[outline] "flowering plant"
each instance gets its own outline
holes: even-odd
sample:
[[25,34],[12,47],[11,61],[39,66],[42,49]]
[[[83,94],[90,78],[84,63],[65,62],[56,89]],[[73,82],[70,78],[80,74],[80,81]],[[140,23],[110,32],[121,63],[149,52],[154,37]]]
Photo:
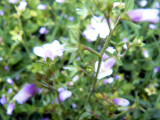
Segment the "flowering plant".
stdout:
[[158,0],[153,1],[145,0],[84,0],[80,1],[72,0],[51,0],[47,1],[35,0],[1,0],[0,5],[0,87],[0,119],[4,120],[11,119],[21,119],[52,120],[81,120],[96,119],[100,120],[105,119],[109,120],[116,119],[160,119],[159,113],[160,105],[159,85],[160,51],[159,45],[160,33],[159,35],[160,25],[159,10],[160,8]]

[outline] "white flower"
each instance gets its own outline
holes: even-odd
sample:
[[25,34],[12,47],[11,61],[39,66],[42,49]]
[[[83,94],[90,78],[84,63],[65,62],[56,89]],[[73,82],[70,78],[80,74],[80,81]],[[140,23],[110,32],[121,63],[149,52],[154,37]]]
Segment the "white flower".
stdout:
[[66,1],[64,0],[54,0],[58,3],[64,3]]
[[[101,61],[101,64],[100,69],[98,75],[98,77],[96,78],[101,79],[112,74],[113,72],[112,68],[116,61],[116,59],[112,57],[112,58],[107,59],[105,62]],[[97,72],[98,66],[98,60],[95,64],[95,72]]]
[[36,54],[38,56],[43,57],[46,62],[46,60],[48,56],[51,60],[55,60],[53,59],[57,56],[61,57],[63,54],[64,48],[64,44],[61,45],[59,42],[60,41],[55,40],[50,44],[45,44],[41,47],[34,47],[33,50],[34,54]]
[[104,21],[102,16],[98,16],[98,17],[95,16],[91,18],[91,24],[87,26],[87,28],[83,33],[82,35],[88,40],[91,41],[95,41],[97,38],[99,34],[100,38],[106,38],[108,35],[110,31],[106,20],[105,19]]
[[23,1],[21,1],[18,7],[20,11],[21,10],[24,11],[27,5],[27,2]]
[[44,4],[40,4],[36,7],[40,10],[46,10],[47,6]]
[[106,79],[103,81],[103,84],[108,84],[109,82],[109,84],[113,82],[115,80],[113,79],[115,78],[111,77]]

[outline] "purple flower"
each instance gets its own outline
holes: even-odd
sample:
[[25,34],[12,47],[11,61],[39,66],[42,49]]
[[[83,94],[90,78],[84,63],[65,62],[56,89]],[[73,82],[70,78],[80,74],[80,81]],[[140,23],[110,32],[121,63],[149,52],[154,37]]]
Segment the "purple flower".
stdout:
[[9,88],[8,91],[9,94],[11,94],[13,90],[12,88]]
[[24,11],[27,5],[27,2],[25,1],[21,1],[18,7],[20,9],[18,10]]
[[20,104],[23,104],[29,99],[33,96],[34,96],[34,95],[36,92],[36,85],[34,84],[29,84],[25,86],[12,98],[15,100]]
[[142,9],[138,9],[132,10],[127,13],[130,19],[135,22],[145,22],[158,23],[159,21],[159,17],[158,13],[159,15],[159,10],[157,9],[146,9],[140,8]]
[[53,59],[57,56],[61,57],[62,55],[63,57],[64,48],[64,44],[60,44],[59,41],[55,40],[50,44],[45,44],[41,47],[34,47],[33,50],[34,54],[36,54],[38,56],[43,57],[46,62],[47,57],[51,59],[51,60],[55,60]]
[[67,99],[71,97],[72,96],[72,92],[67,90],[64,90],[60,92],[59,97],[60,101],[63,102]]
[[116,105],[124,107],[128,106],[130,104],[128,100],[123,98],[116,98],[114,99],[113,100],[113,101]]
[[36,7],[40,10],[46,10],[47,6],[44,4],[40,4]]
[[15,4],[20,0],[8,0],[9,2],[10,3]]
[[9,67],[7,65],[6,67],[5,65],[4,70],[9,71]]
[[37,88],[37,91],[35,92],[41,93],[42,92],[42,88]]
[[155,30],[157,27],[155,24],[149,24],[149,28]]
[[3,16],[4,15],[4,11],[0,10],[0,16]]
[[0,100],[0,102],[3,106],[7,101],[7,100],[5,96],[2,96]]
[[14,81],[13,83],[13,79],[9,78],[8,77],[6,81],[11,85],[13,85]]
[[10,103],[7,108],[7,114],[10,115],[11,115],[15,107],[15,104],[14,103]]
[[109,82],[109,84],[113,82],[115,80],[113,79],[115,78],[111,77],[106,79],[103,81],[103,84],[108,84]]
[[73,22],[74,21],[74,17],[73,16],[69,16],[71,17],[68,17],[68,20]]
[[39,29],[39,33],[42,34],[47,34],[48,33],[48,29],[47,31],[46,27],[42,27]]
[[[102,60],[100,68],[98,75],[98,77],[96,78],[101,79],[112,74],[113,71],[112,68],[114,65],[116,61],[117,60],[113,57],[108,59],[104,62]],[[98,60],[95,64],[95,72],[97,72],[98,66]]]
[[159,67],[154,67],[154,73],[158,73],[159,71]]
[[115,77],[115,80],[118,80],[120,78],[117,74]]
[[64,0],[54,0],[58,3],[64,3],[66,1]]

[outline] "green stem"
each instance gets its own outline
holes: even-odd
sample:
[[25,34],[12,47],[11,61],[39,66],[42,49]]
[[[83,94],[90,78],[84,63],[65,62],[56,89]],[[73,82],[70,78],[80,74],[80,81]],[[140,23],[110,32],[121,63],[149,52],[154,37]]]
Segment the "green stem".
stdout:
[[99,57],[100,57],[100,54],[98,52],[91,48],[87,46],[81,44],[80,46],[83,50],[87,50],[96,55]]
[[[25,32],[23,28],[22,23],[20,16],[17,18],[18,20],[21,31],[23,31],[22,39],[22,43],[27,53],[29,58],[30,58],[30,54],[29,49],[27,46],[25,40],[26,42],[26,39]],[[24,40],[23,38],[24,36]]]
[[111,25],[109,19],[109,14],[108,16],[106,12],[104,12],[104,15],[107,21],[110,32],[112,30],[111,27]]
[[93,84],[92,89],[88,97],[87,102],[89,102],[92,94],[93,94],[94,91],[96,86],[98,74],[100,69],[101,61],[101,57],[99,57],[98,67],[95,78]]
[[114,120],[119,117],[123,115],[124,114],[128,113],[130,111],[134,109],[128,109],[128,110],[120,113],[108,119],[109,120]]
[[60,112],[58,110],[57,113],[58,115],[60,120],[63,120],[63,115],[62,110],[63,112],[63,107],[58,95],[58,91],[53,87],[52,86],[47,84],[48,85],[46,85],[42,83],[41,84],[42,86],[48,89],[53,90],[56,94],[58,101]]

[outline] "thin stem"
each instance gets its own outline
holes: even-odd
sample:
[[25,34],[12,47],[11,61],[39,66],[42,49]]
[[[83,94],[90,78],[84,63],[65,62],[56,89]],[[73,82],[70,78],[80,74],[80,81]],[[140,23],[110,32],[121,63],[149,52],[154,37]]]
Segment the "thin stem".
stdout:
[[107,21],[110,32],[112,30],[111,27],[110,20],[109,22],[109,17],[105,11],[104,14],[104,15]]
[[87,46],[81,44],[80,47],[85,50],[87,50],[96,55],[99,57],[100,57],[100,54],[96,51],[93,49]]
[[[29,48],[27,46],[25,40],[26,42],[26,39],[25,32],[23,28],[22,23],[20,16],[17,18],[18,20],[21,31],[23,31],[22,39],[22,43],[30,59],[30,55]],[[24,40],[23,38],[24,36]]]
[[47,84],[48,85],[46,85],[42,83],[41,84],[42,86],[48,89],[53,90],[56,94],[58,101],[60,112],[59,111],[57,112],[60,119],[61,120],[63,120],[63,115],[62,110],[63,112],[63,107],[58,95],[58,91],[53,87],[52,86]]
[[123,115],[124,114],[128,113],[129,111],[134,110],[130,108],[130,109],[127,110],[116,115],[108,119],[109,120],[114,120],[119,117]]
[[93,84],[92,89],[88,97],[87,101],[89,102],[92,94],[93,94],[94,91],[96,86],[98,74],[100,69],[101,61],[101,57],[99,57],[98,67],[95,78]]
[[119,17],[118,20],[113,30],[110,31],[109,36],[108,36],[106,41],[101,51],[100,56],[102,56],[106,49],[108,47],[114,32],[116,29],[120,21],[119,22]]

